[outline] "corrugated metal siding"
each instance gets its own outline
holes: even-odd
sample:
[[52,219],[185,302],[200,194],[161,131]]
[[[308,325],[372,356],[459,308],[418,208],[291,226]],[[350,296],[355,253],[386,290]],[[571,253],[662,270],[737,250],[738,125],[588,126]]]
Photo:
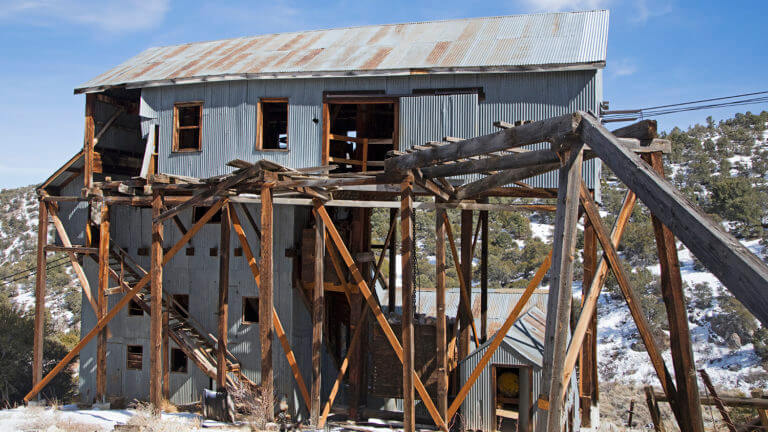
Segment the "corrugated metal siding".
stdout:
[[[475,384],[468,394],[461,406],[461,412],[465,422],[465,429],[489,431],[495,430],[492,400],[493,387],[491,377],[491,364],[523,365],[530,366],[532,372],[531,389],[532,399],[535,400],[540,393],[540,384],[542,372],[540,366],[532,364],[529,360],[517,353],[506,344],[502,344],[493,355],[488,366],[481,373]],[[471,373],[487,350],[487,345],[473,353],[460,364],[460,382],[467,382]],[[533,422],[539,414],[534,411]]]
[[168,85],[214,77],[230,80],[258,78],[329,76],[342,76],[354,74],[407,74],[412,69],[454,73],[465,71],[478,72],[486,68],[517,70],[523,67],[537,67],[548,69],[569,66],[594,68],[605,63],[609,12],[605,10],[588,11],[506,16],[358,27],[267,35],[155,48],[151,48],[81,85],[76,91],[96,90],[124,84],[143,86],[160,84]]
[[[164,268],[163,289],[170,294],[190,294],[190,314],[205,330],[215,335],[217,331],[217,318],[214,312],[218,302],[218,256],[210,256],[210,249],[219,246],[220,224],[208,224],[199,231],[186,247],[195,247],[194,256],[187,256],[183,249]],[[122,388],[118,391],[108,389],[111,394],[120,393],[123,397],[144,399],[148,398],[149,370],[149,316],[130,316],[125,308],[117,314],[110,326],[112,333],[108,353],[108,378],[112,374],[120,375]],[[256,382],[260,381],[260,349],[258,324],[245,325],[241,322],[242,296],[258,296],[257,286],[244,257],[237,257],[230,251],[230,280],[229,349],[240,361],[247,376]],[[148,256],[138,256],[137,248],[149,248],[151,237],[151,210],[124,206],[112,206],[112,220],[121,222],[112,224],[112,237],[114,242],[128,251],[145,270],[149,270],[150,260]],[[299,359],[311,358],[311,344],[302,343],[306,328],[294,332],[294,302],[291,275],[292,261],[288,259],[276,259],[274,273],[274,304],[295,353]],[[201,389],[210,387],[210,379],[189,360],[187,373],[171,373],[171,401],[175,403],[188,403],[200,400]],[[280,344],[275,340],[273,356],[276,391],[280,397],[287,395],[292,411],[300,406],[294,379]],[[289,206],[275,206],[274,257],[284,257],[285,250],[294,246],[295,239],[294,208]],[[81,352],[80,373],[80,392],[86,401],[95,394],[95,343],[90,343]],[[141,371],[125,370],[125,356],[124,347],[127,343],[144,345],[144,366]],[[96,320],[89,303],[84,298],[81,334],[86,334],[95,324]],[[164,246],[169,247],[180,239],[181,234],[173,224],[165,223]],[[92,288],[98,286],[96,263],[91,260],[85,260],[85,270]],[[255,255],[259,255],[259,241],[246,223],[244,227]],[[192,225],[192,211],[186,211],[179,215],[186,227]],[[249,209],[257,220],[260,213],[260,206],[248,205]],[[230,244],[233,249],[239,246],[239,241],[234,232]],[[110,307],[114,307],[120,296],[110,296]]]
[[[400,124],[401,149],[447,136],[468,137],[496,132],[493,121],[540,120],[578,110],[598,111],[600,83],[595,71],[558,72],[515,74],[442,75],[429,76],[288,80],[258,80],[214,83],[196,85],[147,88],[142,90],[142,130],[147,134],[152,124],[160,123],[159,167],[161,172],[199,177],[218,175],[231,171],[226,162],[236,158],[252,161],[265,159],[295,168],[320,165],[322,144],[322,91],[369,90],[384,90],[389,94],[409,94],[413,89],[434,88],[483,87],[486,97],[484,101],[477,101],[477,94],[401,97]],[[289,152],[262,152],[255,149],[256,105],[261,97],[289,97]],[[171,153],[173,103],[204,100],[203,131],[203,150],[199,153]],[[584,164],[584,176],[590,189],[598,185],[600,161],[594,160]],[[557,187],[557,171],[525,181],[535,187]]]

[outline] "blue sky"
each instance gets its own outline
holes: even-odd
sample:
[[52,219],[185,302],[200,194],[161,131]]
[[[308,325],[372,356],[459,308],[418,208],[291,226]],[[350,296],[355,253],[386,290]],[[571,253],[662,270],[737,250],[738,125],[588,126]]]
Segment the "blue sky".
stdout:
[[[293,1],[211,2],[156,0],[147,1],[135,0],[0,0],[0,144],[3,156],[0,160],[0,189],[40,182],[82,147],[84,96],[74,96],[71,89],[148,47],[257,34],[344,26],[536,12],[607,8],[612,11],[604,92],[613,109],[638,108],[768,89],[768,58],[766,54],[768,1],[744,1],[570,0],[534,0],[469,2],[456,0],[367,2],[363,1]],[[703,122],[709,114],[719,120],[739,111],[768,109],[766,104],[671,115],[658,118],[662,129]]]

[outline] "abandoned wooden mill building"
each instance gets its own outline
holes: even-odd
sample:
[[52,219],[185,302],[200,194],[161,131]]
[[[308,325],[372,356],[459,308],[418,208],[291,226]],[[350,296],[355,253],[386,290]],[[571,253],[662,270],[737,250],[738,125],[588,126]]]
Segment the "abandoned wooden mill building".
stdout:
[[[615,274],[681,431],[703,431],[703,427],[675,243],[676,235],[762,323],[768,323],[767,266],[691,204],[663,177],[662,154],[670,144],[656,137],[655,122],[645,121],[611,132],[601,125],[602,71],[606,63],[608,11],[506,16],[288,33],[151,48],[75,89],[86,96],[84,148],[39,187],[40,208],[33,387],[24,400],[43,396],[48,382],[79,354],[80,397],[87,402],[123,397],[182,403],[198,401],[202,390],[255,385],[265,400],[285,399],[292,418],[324,428],[330,413],[342,409],[351,419],[361,419],[370,412],[396,412],[409,432],[417,421],[445,430],[461,417],[470,429],[572,430],[597,427],[596,301],[610,269]],[[492,211],[552,211],[556,215],[552,251],[524,290],[506,293],[487,289],[488,213]],[[672,368],[665,364],[615,250],[637,198],[652,211],[671,337]],[[66,251],[83,289],[81,342],[53,369],[43,371],[42,354],[46,252]],[[415,311],[413,220],[423,209],[435,209],[436,285],[430,292],[434,307]],[[601,161],[630,189],[612,230],[604,227],[597,210]],[[384,243],[372,242],[370,216],[373,208],[389,208],[390,228]],[[584,217],[584,275],[573,275],[576,225]],[[571,287],[574,277],[583,277],[585,288],[580,315],[571,330]],[[455,258],[460,287],[445,286],[446,253]],[[481,279],[472,281],[473,244],[477,244]],[[461,228],[454,234],[446,213],[461,210]],[[56,244],[46,244],[50,220],[55,231]],[[489,319],[489,302],[501,308]],[[391,264],[387,275],[381,271],[385,257]],[[522,330],[530,340],[518,347]],[[549,288],[539,286],[548,273]]]

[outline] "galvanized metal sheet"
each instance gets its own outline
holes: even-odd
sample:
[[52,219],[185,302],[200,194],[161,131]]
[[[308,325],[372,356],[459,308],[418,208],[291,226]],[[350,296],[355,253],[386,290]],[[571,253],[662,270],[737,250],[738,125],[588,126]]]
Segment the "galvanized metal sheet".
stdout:
[[603,66],[606,58],[609,11],[605,10],[506,16],[386,25],[379,25],[267,35],[151,48],[79,86],[76,91],[96,91],[115,86],[130,85],[140,87],[158,84],[168,85],[216,78],[231,79],[282,77],[346,76],[353,71],[365,74],[408,74],[413,70],[439,72],[479,71],[489,67],[516,70],[535,67],[541,69],[560,69],[568,67],[594,68]]

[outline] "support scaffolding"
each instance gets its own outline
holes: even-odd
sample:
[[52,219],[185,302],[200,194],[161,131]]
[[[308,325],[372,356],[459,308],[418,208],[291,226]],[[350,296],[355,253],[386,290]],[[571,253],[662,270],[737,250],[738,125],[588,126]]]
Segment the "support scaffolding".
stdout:
[[[98,336],[98,397],[104,398],[102,351],[106,346],[106,326],[130,300],[147,301],[152,321],[150,336],[150,399],[157,407],[167,391],[168,334],[220,388],[247,381],[227,346],[229,227],[235,230],[259,291],[259,315],[266,318],[260,324],[261,373],[260,394],[269,406],[274,406],[273,338],[276,333],[314,427],[325,427],[345,375],[350,374],[350,416],[357,419],[367,399],[365,345],[369,343],[367,317],[371,315],[402,366],[403,427],[407,432],[415,430],[417,399],[422,402],[436,428],[447,431],[461,405],[544,277],[550,275],[542,384],[537,405],[539,430],[559,430],[566,421],[570,383],[577,363],[583,426],[591,426],[590,412],[599,400],[596,363],[596,313],[598,297],[610,269],[615,275],[677,423],[682,430],[703,431],[701,411],[675,244],[676,235],[763,324],[768,323],[768,301],[761,291],[768,285],[768,267],[689,202],[663,178],[662,153],[670,144],[656,137],[655,122],[645,121],[610,133],[590,114],[581,112],[511,127],[500,124],[500,132],[465,140],[449,139],[403,153],[392,153],[381,172],[329,174],[330,166],[296,170],[263,160],[255,163],[238,160],[229,163],[235,172],[207,180],[160,174],[130,180],[89,182],[93,167],[86,162],[87,197],[54,196],[41,189],[35,340],[33,387],[24,399],[29,402],[94,338]],[[554,245],[499,330],[492,335],[488,326],[488,211],[555,211]],[[221,224],[218,320],[215,357],[210,355],[173,326],[174,308],[162,289],[163,266],[221,209]],[[310,206],[314,216],[313,275],[308,291],[299,280],[293,286],[306,300],[312,320],[312,364],[298,365],[273,303],[274,283],[275,205]],[[97,323],[62,361],[42,378],[42,347],[48,210],[91,304],[97,312]],[[616,250],[638,197],[651,211],[661,267],[663,296],[670,323],[674,377],[666,366]],[[436,209],[436,392],[430,395],[417,368],[415,353],[419,345],[414,332],[414,214],[422,209]],[[135,281],[119,280],[123,296],[110,311],[104,302],[110,270],[109,211],[114,205],[151,206],[153,215],[150,272],[136,270]],[[74,254],[93,252],[70,244],[54,210],[57,202],[86,201],[101,208],[98,252],[99,290],[94,300]],[[610,233],[604,226],[593,197],[582,181],[582,160],[600,157],[630,189]],[[337,355],[339,373],[325,403],[320,393],[322,349],[332,343],[325,330],[336,318],[328,314],[326,292],[341,292],[348,305],[349,336],[344,355]],[[577,225],[582,211],[585,218],[583,294],[579,319],[571,330],[571,294]],[[460,284],[456,339],[450,341],[446,313],[446,246],[450,247]],[[401,261],[401,335],[395,333],[374,290],[377,282],[388,290],[386,304],[389,314],[395,312],[397,211],[400,217]],[[455,396],[449,400],[448,387],[452,368],[476,346],[487,342],[489,346],[465,383],[456,383]],[[378,258],[370,252],[370,208],[389,208],[390,227]],[[471,302],[472,266],[476,242],[480,241],[480,329],[475,328]],[[526,177],[559,169],[559,189],[537,189],[518,182]],[[328,209],[335,207],[357,208],[350,238],[342,234]],[[234,205],[239,204],[260,241],[260,257],[254,256]],[[163,251],[163,222],[172,218],[183,236],[172,248]],[[212,207],[187,230],[177,217],[180,212],[204,204]],[[447,216],[447,209],[461,210],[460,255]],[[482,179],[458,186],[445,178],[457,174],[482,174]],[[553,202],[489,203],[488,197],[534,198]],[[92,158],[93,130],[86,119],[85,159]],[[246,203],[260,203],[260,227],[245,207]],[[527,150],[524,146],[549,141],[550,150]],[[311,387],[305,385],[300,368],[311,368]],[[381,271],[384,255],[390,256],[388,278]],[[338,283],[329,284],[326,276],[337,277]],[[334,271],[325,271],[326,257]],[[598,261],[598,242],[604,252]],[[480,211],[474,227],[473,211]]]

